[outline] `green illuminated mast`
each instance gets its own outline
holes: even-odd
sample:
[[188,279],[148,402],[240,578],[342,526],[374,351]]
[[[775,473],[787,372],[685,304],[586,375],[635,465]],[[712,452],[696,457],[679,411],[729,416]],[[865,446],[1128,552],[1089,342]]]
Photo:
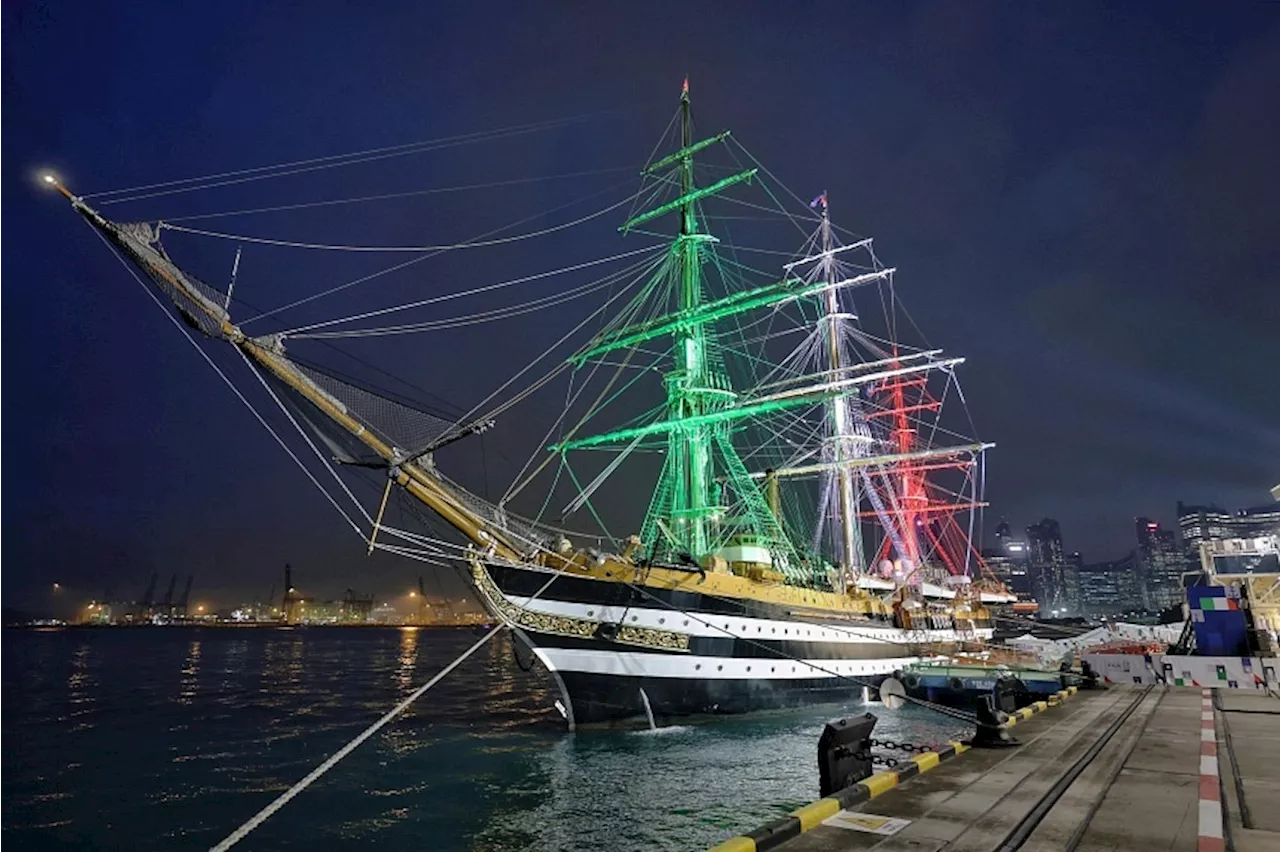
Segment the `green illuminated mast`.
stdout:
[[[700,424],[671,431],[668,440],[668,465],[675,461],[674,469],[664,472],[673,479],[671,516],[676,525],[676,537],[695,558],[701,559],[708,551],[707,524],[717,507],[712,506],[709,487],[712,479],[710,452],[710,426]],[[680,231],[676,246],[680,271],[680,307],[685,314],[693,314],[702,302],[701,255],[694,209],[693,157],[688,83],[686,78],[681,97],[681,144],[683,153],[679,161],[680,187]],[[709,412],[721,395],[706,393],[712,385],[707,359],[705,327],[700,322],[676,335],[674,349],[676,369],[666,378],[669,415],[672,419],[695,418]]]
[[[740,406],[715,339],[715,323],[732,315],[802,297],[794,279],[716,299],[706,299],[702,270],[716,238],[699,230],[697,203],[756,176],[757,169],[747,169],[700,188],[694,182],[694,155],[730,137],[728,131],[698,142],[693,140],[687,79],[681,93],[679,150],[650,164],[642,173],[649,177],[662,170],[679,192],[678,197],[629,219],[619,229],[624,233],[670,214],[679,214],[678,232],[671,247],[671,313],[614,332],[571,359],[578,365],[618,349],[629,349],[656,338],[670,336],[672,367],[663,377],[667,399],[665,417],[647,426],[566,441],[552,449],[562,452],[656,435],[666,436],[665,460],[640,534],[645,548],[677,556],[684,554],[702,562],[737,534],[748,534],[774,554],[776,567],[790,574],[800,567],[795,550],[733,446],[730,434],[734,424],[758,409]],[[759,410],[779,408],[768,400]]]

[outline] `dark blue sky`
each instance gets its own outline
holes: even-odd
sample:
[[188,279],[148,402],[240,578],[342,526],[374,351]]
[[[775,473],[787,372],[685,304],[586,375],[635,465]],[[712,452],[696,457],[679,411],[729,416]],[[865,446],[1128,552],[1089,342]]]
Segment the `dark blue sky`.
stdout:
[[[1175,501],[1260,505],[1280,476],[1280,403],[1275,356],[1280,310],[1280,6],[1273,4],[736,4],[416,4],[414,8],[321,2],[264,10],[264,4],[63,3],[7,3],[4,10],[4,603],[41,605],[54,579],[90,594],[138,595],[150,570],[192,572],[206,592],[265,595],[287,560],[323,595],[354,586],[387,593],[405,588],[420,570],[383,554],[368,560],[317,494],[64,204],[33,186],[34,170],[53,165],[76,191],[89,192],[575,115],[585,122],[529,137],[406,159],[380,169],[106,210],[125,219],[302,199],[641,165],[674,107],[681,76],[690,74],[702,128],[727,128],[797,193],[829,192],[840,223],[875,237],[914,317],[935,344],[968,357],[963,384],[981,437],[998,443],[987,474],[993,511],[1021,527],[1046,514],[1060,519],[1067,546],[1091,560],[1117,556],[1131,545],[1133,515],[1172,520]],[[618,182],[616,171],[564,186],[546,184],[374,210],[255,222],[244,231],[367,242],[452,242]],[[524,325],[513,337],[397,343],[406,375],[462,404],[558,331],[556,323]],[[377,304],[622,251],[609,222],[589,234],[566,234],[487,257],[451,257],[377,291]],[[294,257],[249,249],[239,283],[249,304],[275,305],[377,267],[366,259]],[[216,282],[228,274],[232,246],[192,248],[194,270]],[[463,449],[456,462],[464,476],[478,476],[477,451]],[[490,475],[505,483],[514,472],[496,459]]]

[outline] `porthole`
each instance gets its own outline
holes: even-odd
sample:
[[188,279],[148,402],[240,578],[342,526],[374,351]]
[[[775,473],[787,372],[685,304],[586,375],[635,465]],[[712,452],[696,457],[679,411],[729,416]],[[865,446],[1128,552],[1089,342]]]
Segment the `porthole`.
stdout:
[[659,621],[659,624],[663,624],[665,623],[665,619],[664,617],[660,617],[658,621]]
[[696,664],[695,666],[695,670],[700,670],[702,667],[702,665],[700,664]]
[[747,666],[746,669],[747,673],[751,671],[751,666]]
[[723,670],[723,666],[722,664],[717,666],[717,671],[721,671]]
[[588,610],[587,613],[588,616],[592,616],[594,615],[594,611],[592,610]]
[[639,619],[637,615],[632,615],[631,618],[632,621],[635,622]]
[[686,626],[686,628],[689,624],[689,619],[688,621],[687,619],[683,621],[683,626]]

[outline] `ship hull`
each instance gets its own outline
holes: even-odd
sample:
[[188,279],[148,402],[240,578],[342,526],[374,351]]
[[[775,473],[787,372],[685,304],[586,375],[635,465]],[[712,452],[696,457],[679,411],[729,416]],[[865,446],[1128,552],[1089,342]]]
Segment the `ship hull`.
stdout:
[[963,633],[944,628],[904,631],[885,621],[806,617],[798,618],[786,607],[755,600],[731,599],[694,592],[644,588],[629,584],[568,576],[558,577],[541,595],[533,596],[552,574],[531,566],[489,565],[476,571],[481,597],[550,672],[561,692],[558,706],[570,728],[644,718],[647,705],[655,717],[668,719],[691,715],[742,713],[847,700],[861,696],[863,687],[876,687],[885,676],[910,664],[955,649],[960,642],[990,638],[989,628]]

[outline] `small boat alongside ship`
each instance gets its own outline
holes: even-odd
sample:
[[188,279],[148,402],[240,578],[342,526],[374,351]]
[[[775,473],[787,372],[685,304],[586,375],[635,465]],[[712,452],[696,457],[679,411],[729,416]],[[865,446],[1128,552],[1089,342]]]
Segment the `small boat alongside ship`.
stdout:
[[982,696],[999,692],[1013,695],[1019,707],[1047,698],[1070,686],[1080,687],[1084,679],[1083,675],[1068,666],[1055,670],[1026,666],[955,664],[948,662],[919,662],[908,666],[892,675],[901,685],[903,694],[918,700],[971,710]]
[[[187,327],[235,351],[335,477],[369,474],[383,482],[380,505],[361,506],[369,547],[424,561],[460,565],[482,604],[542,662],[561,692],[557,705],[569,726],[642,717],[738,712],[846,698],[900,670],[919,678],[926,695],[934,678],[959,678],[967,691],[986,678],[915,667],[921,662],[981,649],[993,634],[992,607],[1015,599],[987,573],[971,540],[983,506],[983,454],[992,447],[960,431],[968,420],[943,416],[963,401],[955,369],[964,362],[907,335],[893,276],[864,237],[842,242],[823,193],[789,219],[810,229],[789,260],[765,271],[740,259],[750,247],[729,242],[712,205],[737,201],[732,194],[773,176],[741,148],[728,149],[734,169],[695,170],[695,161],[735,144],[729,132],[694,139],[687,80],[673,124],[672,150],[643,165],[631,215],[619,232],[658,240],[639,261],[570,292],[608,292],[595,328],[553,369],[507,400],[451,418],[378,393],[294,354],[312,340],[413,332],[417,325],[372,326],[368,319],[415,307],[409,303],[254,337],[233,319],[236,299],[180,267],[161,241],[169,232],[226,237],[161,221],[115,222],[51,177],[49,181],[118,254],[168,298]],[[561,376],[568,376],[567,407],[542,450],[499,501],[485,500],[445,474],[450,445],[495,428],[512,405]],[[631,535],[610,535],[595,507],[610,491],[648,482],[648,509]],[[495,323],[558,304],[548,297],[458,319]],[[422,516],[421,529],[402,529],[383,520],[392,493]],[[563,524],[586,516],[598,528],[575,534]],[[524,494],[537,480],[545,491],[536,500]]]

